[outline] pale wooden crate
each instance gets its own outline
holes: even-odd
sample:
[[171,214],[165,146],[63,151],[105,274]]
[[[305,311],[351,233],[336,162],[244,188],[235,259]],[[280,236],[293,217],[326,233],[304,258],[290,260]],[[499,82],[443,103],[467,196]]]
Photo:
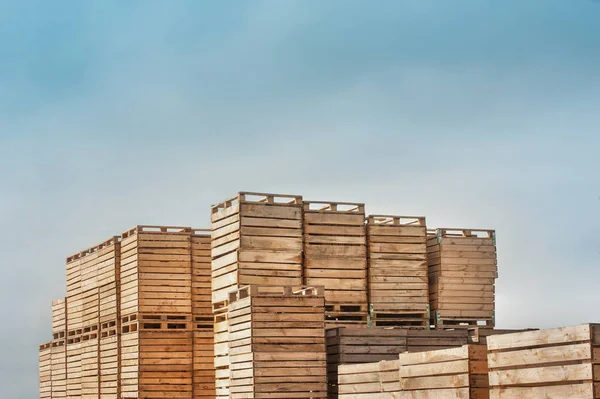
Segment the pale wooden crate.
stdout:
[[98,329],[83,333],[81,344],[81,399],[98,399],[99,395],[99,352]]
[[263,291],[259,286],[248,286],[230,294],[228,311],[229,317],[229,353],[231,368],[230,398],[237,399],[252,397],[277,398],[326,398],[327,392],[326,359],[324,321],[324,299],[322,287],[290,286],[279,288],[279,292],[273,292],[272,287],[268,287]]
[[395,399],[400,398],[399,366],[399,360],[380,361],[380,362],[345,365],[339,365],[338,375],[339,399]]
[[121,369],[120,382],[121,398],[171,398],[192,399],[193,378],[192,363],[193,365],[192,331],[182,331],[166,330],[141,330],[123,332],[121,336]]
[[553,398],[594,399],[600,397],[600,324],[584,324],[577,326],[491,336],[487,338],[490,392],[490,399],[500,398]]
[[469,344],[478,344],[487,345],[487,337],[497,335],[511,334],[516,333],[528,331],[535,331],[539,330],[538,328],[516,329],[495,329],[475,327],[468,330],[469,332]]
[[206,329],[204,330],[194,330],[193,335],[193,398],[198,399],[215,398],[216,394],[215,381],[214,352],[214,334],[213,329]]
[[99,317],[99,291],[97,287],[81,293],[82,295],[82,326],[84,330],[88,329],[94,326],[98,329]]
[[67,386],[66,373],[67,369],[66,360],[66,342],[64,338],[52,341],[51,356],[52,398],[53,399],[62,399],[67,397]]
[[457,330],[428,330],[380,327],[366,328],[358,328],[340,327],[327,330],[327,350],[329,397],[334,399],[337,395],[338,365],[344,365],[377,362],[387,360],[392,361],[398,359],[398,355],[403,352],[416,352],[457,347],[460,347],[468,343],[468,331],[463,329]]
[[487,358],[487,351],[485,345],[466,345],[461,347],[441,350],[400,354],[400,385],[402,398],[450,398],[481,399],[489,397],[489,392]]
[[52,328],[53,340],[64,340],[66,336],[67,322],[67,304],[66,306],[67,297],[56,300],[52,302]]
[[427,241],[429,276],[430,298],[432,321],[437,328],[470,328],[478,326],[485,326],[492,329],[495,325],[495,282],[497,275],[496,243],[494,230],[459,229],[442,228],[431,232]]
[[119,290],[117,282],[112,282],[99,287],[99,298],[98,302],[99,307],[98,311],[100,323],[110,322],[120,317],[120,309]]
[[121,247],[120,288],[120,304],[122,316],[141,314],[180,314],[191,315],[191,228],[185,227],[157,226],[136,226],[122,234]]
[[303,249],[302,226],[302,197],[294,195],[241,192],[234,197],[212,207],[211,222],[212,237],[211,244],[212,266],[212,304],[227,301],[228,293],[246,285],[261,285],[265,286],[302,285],[302,253]]
[[375,326],[387,326],[423,328],[429,328],[429,302],[427,248],[426,244],[427,236],[425,217],[385,215],[370,215],[367,219],[368,262],[370,317],[371,323]]
[[101,323],[99,346],[99,399],[119,399],[120,391],[120,363],[119,358],[120,338],[118,321],[116,318],[114,321]]
[[230,369],[229,346],[229,323],[227,306],[215,309],[214,320],[214,357],[215,379],[216,398],[221,399],[229,399],[230,393]]
[[120,274],[120,258],[121,254],[120,245],[120,236],[113,236],[108,240],[96,246],[97,254],[97,286],[100,287],[110,284],[114,284],[118,282]]
[[81,398],[82,382],[82,370],[81,366],[82,352],[82,338],[80,334],[79,336],[72,336],[67,338],[66,353],[66,367],[67,383],[66,387],[67,391],[67,398]]
[[39,369],[39,389],[40,399],[52,399],[52,353],[51,351],[52,347],[52,343],[50,342],[40,345],[39,348],[38,367]]
[[192,289],[191,297],[192,303],[192,316],[195,329],[213,329],[213,319],[211,289],[211,237],[209,229],[193,229],[191,241],[192,251],[192,279],[191,283]]

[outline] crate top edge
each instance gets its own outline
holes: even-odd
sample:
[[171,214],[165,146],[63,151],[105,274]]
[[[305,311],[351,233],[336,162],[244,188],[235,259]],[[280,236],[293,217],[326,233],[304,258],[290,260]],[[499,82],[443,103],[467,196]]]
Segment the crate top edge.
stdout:
[[82,251],[80,251],[66,258],[66,262],[69,263],[86,257],[98,252],[103,249],[107,248],[113,245],[120,243],[121,237],[116,235],[98,244],[92,246]]
[[193,228],[186,226],[162,225],[137,225],[125,231],[121,235],[121,239],[127,238],[139,233],[155,233],[162,234],[166,233],[171,234],[183,233],[190,234]]
[[[421,227],[426,228],[426,217],[424,216],[393,215],[387,215],[375,214],[373,215],[368,215],[366,218],[367,222],[372,226],[390,226],[413,227]],[[420,224],[410,223],[400,223],[400,219],[414,219]],[[377,219],[382,219],[387,220],[393,223],[376,223]]]
[[[229,208],[240,203],[258,204],[281,205],[293,206],[296,205],[302,205],[303,200],[301,195],[288,194],[266,193],[244,191],[240,191],[235,195],[225,200],[211,206],[212,213],[216,213],[220,210]],[[250,196],[265,197],[259,200],[248,200],[245,196]],[[277,202],[276,199],[287,199],[287,202]]]

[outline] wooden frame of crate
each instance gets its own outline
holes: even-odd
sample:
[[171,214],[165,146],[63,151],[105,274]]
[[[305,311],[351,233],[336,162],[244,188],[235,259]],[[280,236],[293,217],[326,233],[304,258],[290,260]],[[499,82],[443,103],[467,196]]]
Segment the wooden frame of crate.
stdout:
[[302,197],[294,195],[241,192],[234,197],[211,207],[212,239],[211,243],[212,261],[212,303],[227,302],[229,292],[246,285],[302,285]]
[[324,295],[322,287],[290,286],[280,287],[278,293],[271,287],[246,286],[229,294],[229,355],[231,370],[230,399],[255,398],[325,398],[327,393],[326,360],[324,318]]
[[304,284],[325,286],[326,319],[331,324],[366,324],[368,315],[367,280],[367,250],[364,203],[304,201],[303,209],[304,229]]
[[492,336],[487,336],[490,392],[490,398],[494,399],[507,398],[553,398],[594,399],[600,397],[600,324],[584,324],[576,326]]
[[39,387],[40,399],[51,399],[52,397],[52,343],[50,342],[40,345],[39,347],[38,368],[39,366]]
[[400,354],[400,386],[403,398],[454,398],[475,399],[488,398],[489,392],[487,358],[487,348],[483,345],[466,345],[461,347],[441,350]]
[[425,217],[384,215],[369,215],[367,219],[368,265],[369,299],[369,314],[371,323],[376,326],[398,326],[420,328],[429,328],[430,321],[429,306],[428,272],[427,255],[427,234]]
[[432,322],[438,329],[449,328],[470,328],[478,326],[491,328],[495,327],[495,280],[498,276],[497,267],[495,230],[441,228],[429,232],[427,243],[429,272],[430,302],[432,317]]
[[399,360],[386,360],[378,362],[343,365],[339,365],[338,376],[339,395],[337,397],[341,399],[399,399],[401,394],[400,392],[399,369],[400,365]]

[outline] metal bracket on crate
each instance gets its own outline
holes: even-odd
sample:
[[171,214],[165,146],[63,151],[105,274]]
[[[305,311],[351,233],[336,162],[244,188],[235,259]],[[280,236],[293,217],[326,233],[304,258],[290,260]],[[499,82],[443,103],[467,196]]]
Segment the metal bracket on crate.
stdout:
[[491,237],[493,242],[493,245],[496,245],[496,233],[495,231],[491,233]]
[[438,229],[436,232],[437,242],[439,244],[441,244],[442,240],[442,230]]
[[369,310],[367,316],[367,328],[372,328],[373,326],[373,318],[374,308],[373,304],[369,304]]

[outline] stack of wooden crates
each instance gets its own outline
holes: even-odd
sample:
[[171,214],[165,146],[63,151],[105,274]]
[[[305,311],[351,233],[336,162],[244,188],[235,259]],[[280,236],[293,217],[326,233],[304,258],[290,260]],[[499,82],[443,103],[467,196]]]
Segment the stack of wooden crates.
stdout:
[[369,267],[369,286],[370,320],[374,326],[399,326],[425,328],[429,328],[429,306],[428,273],[426,240],[427,240],[425,218],[421,217],[377,215],[370,215],[367,220]]
[[212,227],[212,298],[215,321],[215,349],[216,389],[218,398],[227,398],[230,392],[229,387],[230,374],[229,365],[229,340],[227,308],[230,293],[246,285],[278,286],[287,285],[302,286],[302,198],[298,196],[241,192],[237,196],[212,207],[211,219]]
[[450,229],[444,228],[430,232],[427,243],[429,270],[430,304],[433,317],[432,321],[437,328],[451,328],[472,327],[483,324],[491,328],[495,327],[495,280],[497,276],[497,268],[495,234],[494,230],[482,230]]
[[66,302],[66,298],[62,298],[52,302],[52,329],[51,356],[52,399],[61,399],[67,397],[66,359],[66,335],[67,325]]

